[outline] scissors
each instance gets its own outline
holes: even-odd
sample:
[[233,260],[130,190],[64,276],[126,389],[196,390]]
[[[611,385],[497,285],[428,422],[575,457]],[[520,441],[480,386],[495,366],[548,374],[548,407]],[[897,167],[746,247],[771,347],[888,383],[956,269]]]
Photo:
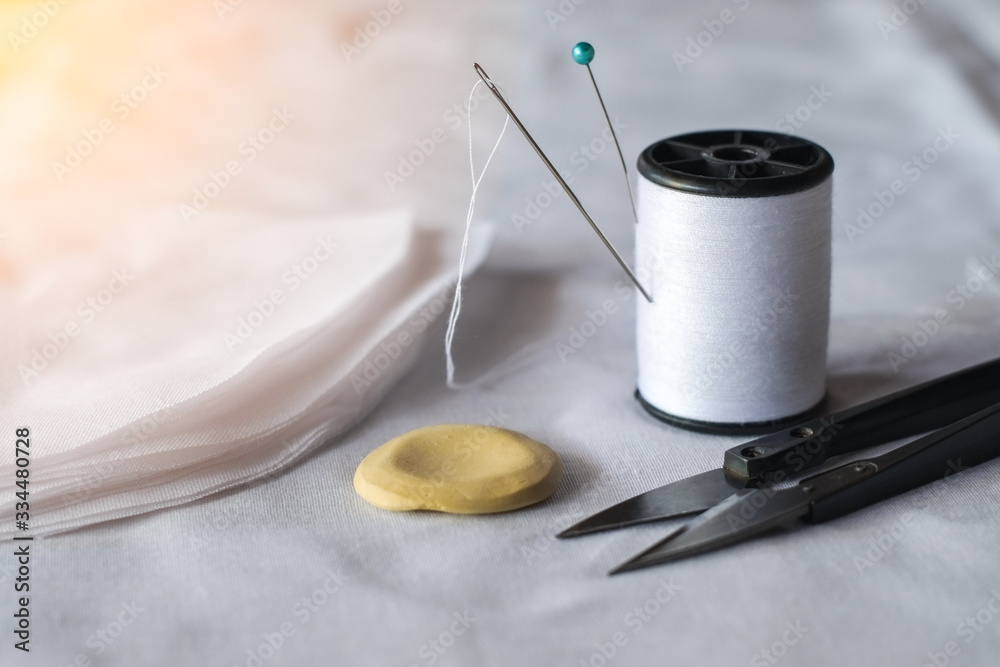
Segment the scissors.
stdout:
[[[723,467],[667,484],[614,505],[564,530],[558,537],[567,538],[692,514],[700,515],[608,574],[618,574],[730,546],[775,527],[800,519],[813,524],[827,521],[1000,456],[1000,358],[942,377],[734,447],[725,453]],[[822,465],[830,458],[920,434],[927,434],[884,454],[862,458],[804,478],[799,474]]]

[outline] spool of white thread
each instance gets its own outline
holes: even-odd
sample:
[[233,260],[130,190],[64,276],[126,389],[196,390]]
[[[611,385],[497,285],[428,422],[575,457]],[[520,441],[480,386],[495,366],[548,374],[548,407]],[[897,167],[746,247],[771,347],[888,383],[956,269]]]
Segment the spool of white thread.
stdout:
[[685,427],[712,432],[739,433],[773,430],[805,418],[820,408],[824,398],[830,296],[832,156],[820,146],[804,139],[768,132],[724,130],[681,135],[652,144],[639,157],[637,252],[638,276],[654,300],[638,299],[637,326],[638,383],[637,396],[645,408],[657,417]]

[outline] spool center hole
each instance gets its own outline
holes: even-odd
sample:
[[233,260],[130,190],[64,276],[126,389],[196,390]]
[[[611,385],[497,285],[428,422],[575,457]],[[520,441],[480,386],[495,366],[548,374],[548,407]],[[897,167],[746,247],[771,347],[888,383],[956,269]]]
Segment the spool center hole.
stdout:
[[735,144],[727,145],[712,147],[706,151],[707,156],[719,161],[734,163],[743,163],[766,160],[767,156],[763,150],[754,146]]

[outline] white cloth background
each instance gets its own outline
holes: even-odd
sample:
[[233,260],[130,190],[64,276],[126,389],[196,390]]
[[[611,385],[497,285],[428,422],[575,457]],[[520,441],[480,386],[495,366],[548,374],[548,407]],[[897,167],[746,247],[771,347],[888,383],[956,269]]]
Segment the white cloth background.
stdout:
[[[362,424],[276,476],[184,506],[39,540],[34,544],[34,653],[22,657],[3,645],[3,664],[70,664],[80,656],[98,665],[252,665],[259,655],[263,665],[417,665],[596,664],[617,633],[625,640],[606,664],[768,664],[765,648],[784,665],[922,665],[954,641],[953,665],[994,665],[1000,655],[1000,616],[971,631],[966,619],[986,608],[1000,583],[995,550],[1000,529],[997,461],[822,526],[794,529],[672,565],[609,579],[603,573],[661,536],[675,523],[562,542],[552,536],[565,526],[624,497],[715,466],[738,439],[694,434],[666,426],[645,415],[634,401],[634,318],[632,301],[614,290],[622,276],[563,196],[519,232],[510,216],[544,191],[547,174],[516,133],[502,145],[477,210],[495,219],[500,231],[486,271],[471,280],[456,340],[458,379],[475,385],[462,393],[444,389],[441,347],[435,344]],[[832,93],[796,131],[828,148],[835,158],[833,300],[829,370],[833,410],[996,356],[1000,279],[976,283],[972,276],[1000,249],[994,167],[1000,153],[1000,11],[990,3],[928,4],[884,39],[877,21],[890,18],[892,2],[601,2],[576,3],[552,29],[546,11],[559,12],[560,3],[411,3],[353,63],[326,77],[343,59],[336,45],[384,5],[376,2],[347,9],[243,3],[223,25],[245,31],[240,51],[221,48],[208,4],[183,4],[137,42],[183,53],[220,50],[229,66],[205,73],[204,86],[231,111],[266,98],[269,84],[329,107],[311,107],[295,141],[275,147],[273,164],[226,195],[259,211],[321,211],[414,203],[421,218],[460,224],[468,188],[459,131],[452,132],[444,114],[469,90],[473,57],[499,82],[558,167],[570,169],[583,200],[620,246],[630,247],[631,216],[613,153],[569,158],[601,133],[601,116],[585,73],[568,57],[571,44],[586,38],[598,48],[594,69],[630,160],[651,141],[678,132],[736,126],[770,128],[808,102],[813,86]],[[565,458],[565,481],[550,502],[520,512],[488,517],[392,514],[367,506],[349,484],[356,464],[374,447],[409,428],[450,421],[500,423],[549,444]],[[382,173],[438,126],[448,134],[435,158],[389,195]],[[554,347],[608,298],[619,306],[587,344],[563,361]],[[726,8],[737,18],[681,73],[671,58]],[[853,243],[846,228],[898,178],[908,189]],[[959,136],[914,182],[904,164],[933,144],[940,128]],[[894,369],[891,357],[940,310],[948,319],[907,362]],[[199,136],[229,152],[222,112],[207,104]],[[110,645],[99,642],[121,617],[124,604],[140,610]],[[480,137],[485,146],[502,118],[484,101]],[[0,577],[9,591],[14,560],[5,551]],[[334,126],[346,128],[335,152],[314,137],[334,137]],[[655,601],[664,581],[678,589],[668,604]],[[185,155],[205,149],[193,139]]]

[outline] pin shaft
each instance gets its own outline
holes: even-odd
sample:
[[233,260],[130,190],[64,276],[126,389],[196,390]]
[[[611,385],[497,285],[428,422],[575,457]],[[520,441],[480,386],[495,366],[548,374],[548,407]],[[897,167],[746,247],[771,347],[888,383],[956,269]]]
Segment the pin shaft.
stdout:
[[627,168],[619,142],[613,125],[592,71],[588,63],[586,67],[606,120],[617,150],[625,176],[625,179],[633,212],[635,222],[638,223],[637,211],[636,211],[634,195],[632,190]]
[[652,303],[652,298],[640,283],[627,264],[587,212],[572,190],[546,156],[516,115],[485,71],[478,63],[474,63],[474,69],[494,95],[542,161],[592,228],[615,258],[628,277],[642,294],[648,302]]

